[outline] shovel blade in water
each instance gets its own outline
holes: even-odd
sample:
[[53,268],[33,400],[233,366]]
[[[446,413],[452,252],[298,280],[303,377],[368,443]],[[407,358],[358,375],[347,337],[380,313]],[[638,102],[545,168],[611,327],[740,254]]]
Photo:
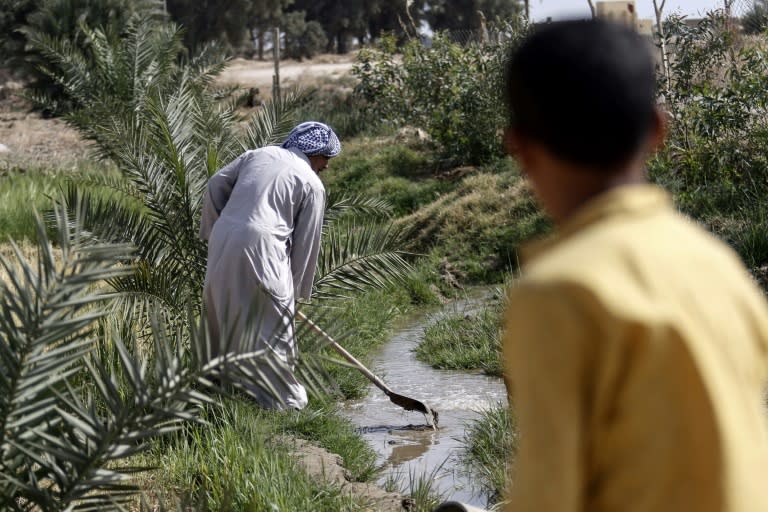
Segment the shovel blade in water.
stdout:
[[392,403],[408,411],[418,411],[425,415],[428,426],[432,427],[436,429],[438,422],[438,414],[439,413],[422,402],[390,391],[387,393]]

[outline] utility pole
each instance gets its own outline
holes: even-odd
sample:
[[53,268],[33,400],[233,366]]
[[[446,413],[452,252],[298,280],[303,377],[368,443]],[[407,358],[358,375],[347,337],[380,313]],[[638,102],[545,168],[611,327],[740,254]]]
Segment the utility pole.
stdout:
[[279,27],[275,27],[273,30],[273,49],[274,69],[272,95],[273,101],[280,103],[281,92],[280,89],[280,34]]

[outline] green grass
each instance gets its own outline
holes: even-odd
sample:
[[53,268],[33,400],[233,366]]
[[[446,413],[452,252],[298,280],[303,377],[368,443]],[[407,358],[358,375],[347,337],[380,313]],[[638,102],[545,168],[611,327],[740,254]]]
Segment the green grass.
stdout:
[[363,194],[385,199],[392,204],[396,217],[414,212],[420,207],[434,200],[453,186],[449,181],[436,179],[433,175],[434,165],[429,152],[420,147],[399,142],[392,135],[382,137],[363,137],[343,142],[343,151],[340,156],[332,160],[328,170],[323,172],[323,179],[328,189],[342,190],[351,194]]
[[452,268],[453,275],[459,282],[473,284],[502,282],[507,274],[518,267],[518,250],[523,243],[544,233],[549,229],[549,224],[535,203],[526,183],[510,163],[499,162],[492,167],[477,170],[455,183],[452,191],[441,195],[436,199],[400,221],[413,228],[412,244],[415,251],[428,252],[436,258],[445,258]]
[[501,300],[496,305],[486,308],[475,314],[458,313],[445,316],[433,324],[425,328],[425,337],[415,349],[417,359],[439,369],[464,370],[480,370],[487,375],[502,376],[502,369],[500,351],[500,318],[503,306]]
[[75,170],[48,168],[13,169],[0,173],[0,240],[4,241],[10,238],[17,240],[34,240],[35,236],[34,211],[41,213],[51,208],[51,198],[56,196],[64,185],[70,180],[106,174],[112,176],[116,176],[116,172],[107,165],[99,165],[88,163],[81,163]]
[[463,442],[464,447],[462,457],[475,481],[488,496],[491,503],[496,503],[502,500],[508,483],[510,464],[514,457],[517,449],[517,438],[514,417],[509,408],[506,404],[500,403],[495,406],[483,412],[480,417],[472,421],[465,431]]
[[341,495],[339,489],[311,478],[292,460],[279,436],[287,434],[310,433],[316,443],[341,453],[355,478],[368,479],[373,473],[375,454],[336,414],[333,409],[323,408],[284,412],[264,411],[243,399],[225,399],[219,407],[208,406],[202,417],[208,423],[201,425],[190,425],[157,446],[154,452],[143,456],[141,463],[162,468],[152,473],[153,479],[147,486],[153,493],[165,495],[169,503],[175,498],[196,505],[197,509],[215,511],[307,510],[320,511],[360,510],[359,499]]

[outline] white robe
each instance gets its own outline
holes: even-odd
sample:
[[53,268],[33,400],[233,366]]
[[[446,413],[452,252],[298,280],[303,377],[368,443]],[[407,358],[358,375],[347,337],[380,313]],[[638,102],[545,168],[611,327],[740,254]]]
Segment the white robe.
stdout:
[[213,347],[212,358],[222,354],[231,340],[247,351],[264,350],[287,365],[281,370],[274,371],[265,365],[254,365],[251,369],[262,374],[262,387],[244,383],[263,406],[270,408],[303,408],[307,403],[306,391],[290,370],[298,354],[293,329],[294,299],[310,299],[319,250],[325,202],[325,189],[306,156],[298,150],[271,146],[245,152],[210,178],[204,199],[200,236],[208,241],[208,257],[204,291],[204,301]]

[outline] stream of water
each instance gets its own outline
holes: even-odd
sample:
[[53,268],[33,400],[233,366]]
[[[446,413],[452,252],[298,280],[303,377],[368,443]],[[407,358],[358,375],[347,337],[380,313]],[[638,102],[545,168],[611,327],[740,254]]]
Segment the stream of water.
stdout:
[[375,358],[371,368],[394,392],[423,402],[439,413],[439,430],[425,429],[425,417],[419,413],[407,412],[390,402],[388,397],[372,385],[366,398],[348,403],[346,414],[378,453],[378,461],[385,469],[379,481],[383,484],[388,479],[397,478],[402,485],[408,485],[410,477],[434,477],[434,487],[447,499],[453,499],[479,506],[486,506],[487,496],[482,495],[472,481],[459,457],[466,424],[479,417],[479,412],[501,402],[506,403],[506,394],[502,380],[477,373],[434,369],[416,360],[412,351],[423,337],[425,327],[445,314],[470,313],[483,307],[492,297],[488,289],[438,310],[407,318]]

